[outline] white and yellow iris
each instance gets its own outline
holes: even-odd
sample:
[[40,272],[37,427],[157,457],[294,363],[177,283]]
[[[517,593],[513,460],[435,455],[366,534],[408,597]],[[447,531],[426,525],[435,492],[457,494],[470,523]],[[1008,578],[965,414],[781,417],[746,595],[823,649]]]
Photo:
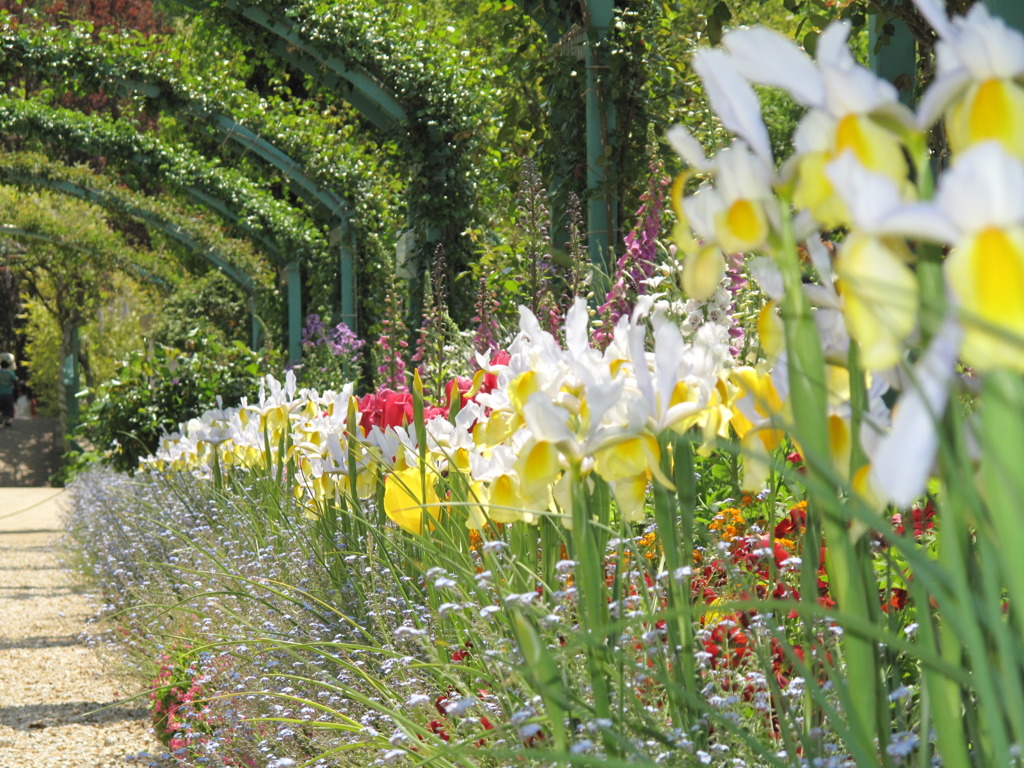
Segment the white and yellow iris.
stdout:
[[914,114],[899,102],[897,89],[856,63],[846,44],[850,29],[849,23],[839,22],[829,26],[818,39],[817,61],[813,61],[796,44],[779,34],[763,28],[740,29],[729,32],[723,40],[738,70],[752,82],[783,88],[798,102],[810,108],[799,124],[794,139],[794,153],[783,176],[793,180],[793,202],[799,208],[809,210],[824,228],[834,228],[848,223],[848,215],[826,170],[830,162],[844,153],[851,152],[865,168],[889,176],[896,184],[907,185],[908,165],[903,152],[903,134],[915,130]]
[[982,2],[975,4],[965,16],[948,20],[944,5],[932,0],[914,0],[940,37],[936,46],[937,76],[922,99],[918,114],[919,125],[926,129],[943,115],[950,147],[956,154],[985,141],[996,141],[1011,155],[1024,159],[1024,34],[1008,26],[1003,19],[992,15]]

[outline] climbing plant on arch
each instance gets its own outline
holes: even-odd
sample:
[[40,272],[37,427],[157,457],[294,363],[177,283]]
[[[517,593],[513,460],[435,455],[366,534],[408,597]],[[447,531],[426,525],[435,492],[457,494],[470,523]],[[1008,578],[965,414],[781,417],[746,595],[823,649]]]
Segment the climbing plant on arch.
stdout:
[[127,121],[105,119],[50,106],[37,101],[0,98],[0,131],[22,135],[60,152],[72,147],[90,157],[103,156],[112,168],[120,170],[122,179],[137,184],[159,182],[208,209],[260,248],[289,279],[289,319],[292,359],[298,359],[298,329],[302,319],[298,286],[299,266],[304,259],[323,259],[328,247],[327,238],[309,219],[287,204],[260,189],[240,173],[202,157],[187,147],[166,145],[154,136],[138,133]]
[[[467,268],[472,254],[464,233],[479,217],[478,185],[488,168],[479,141],[493,116],[485,115],[473,91],[474,73],[427,41],[394,23],[380,6],[359,1],[325,5],[315,1],[251,0],[179,0],[184,4],[213,16],[235,32],[254,49],[275,55],[283,64],[305,75],[319,95],[346,101],[359,111],[368,125],[396,143],[409,176],[406,197],[409,221],[418,245],[413,255],[410,295],[414,317],[422,297],[422,279],[437,246],[443,246],[454,274]],[[468,293],[460,298],[457,291],[453,305],[467,315],[471,306]]]
[[[6,253],[12,241],[18,243],[17,254],[6,259],[18,278],[20,288],[30,299],[30,306],[41,307],[57,329],[55,359],[48,362],[61,365],[63,374],[56,377],[55,386],[62,429],[75,420],[78,362],[86,359],[79,355],[79,328],[92,321],[119,284],[116,274],[120,272],[136,278],[145,256],[117,230],[111,228],[105,218],[89,203],[38,189],[17,190],[9,186],[0,187],[0,216],[4,223],[0,230]],[[40,359],[33,362],[44,364],[47,360]]]
[[[183,209],[178,201],[134,191],[84,167],[69,167],[34,153],[0,153],[0,182],[28,190],[43,190],[93,203],[116,215],[134,219],[212,265],[239,286],[245,295],[251,320],[251,342],[254,349],[260,346],[265,324],[259,317],[278,314],[271,277],[264,262],[247,241],[227,237],[219,224],[200,211]],[[77,404],[72,396],[77,390],[77,355],[69,354],[66,361],[69,396],[65,400],[68,412],[73,413]],[[157,273],[161,270],[161,263],[154,256],[141,265],[118,255],[107,262],[137,274],[140,268]],[[65,247],[75,249],[76,244],[68,242]]]
[[[359,236],[362,271],[370,273],[381,260],[375,237],[388,205],[381,206],[381,191],[390,189],[381,163],[374,163],[328,121],[309,119],[314,112],[306,103],[287,110],[280,102],[270,108],[266,101],[223,72],[197,83],[181,74],[179,64],[137,35],[97,34],[80,24],[65,30],[41,29],[18,26],[0,27],[0,73],[9,78],[45,78],[53,84],[46,89],[55,96],[65,91],[101,91],[126,96],[139,104],[139,109],[185,121],[194,147],[203,146],[203,130],[217,137],[217,145],[207,141],[205,150],[223,155],[225,146],[232,146],[238,155],[256,157],[280,176],[310,216],[328,233],[337,255],[331,262],[341,277],[315,272],[308,279],[313,297],[324,295],[315,285],[332,276],[338,289],[331,304],[340,303],[340,316],[353,330],[356,326],[355,276],[353,240]],[[354,200],[351,210],[346,199]]]
[[[257,285],[245,268],[234,265],[223,253],[223,247],[205,242],[207,234],[197,236],[169,217],[167,210],[161,210],[151,197],[126,194],[127,190],[117,188],[84,169],[84,174],[53,164],[43,167],[38,162],[29,164],[10,161],[11,155],[0,155],[0,182],[15,186],[42,189],[88,201],[110,211],[133,218],[153,229],[207,261],[239,286],[247,297],[247,305],[251,320],[251,343],[254,349],[260,346],[263,333],[262,324],[257,316],[256,301]],[[196,223],[193,215],[187,225],[195,229]]]

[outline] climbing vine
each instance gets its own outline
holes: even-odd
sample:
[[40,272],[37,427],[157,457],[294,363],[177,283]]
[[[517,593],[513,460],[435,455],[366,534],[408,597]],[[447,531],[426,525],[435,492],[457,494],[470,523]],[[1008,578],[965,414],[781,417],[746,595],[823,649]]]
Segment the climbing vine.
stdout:
[[[490,122],[473,90],[482,77],[450,51],[402,27],[378,5],[357,1],[329,5],[313,1],[258,0],[252,3],[227,0],[214,4],[196,0],[189,5],[209,11],[239,33],[253,49],[272,52],[306,77],[322,97],[352,99],[353,81],[365,84],[372,94],[381,94],[381,111],[363,110],[364,115],[395,142],[408,175],[407,210],[419,244],[414,255],[414,284],[409,291],[412,298],[423,295],[421,280],[435,245],[443,242],[452,265],[450,275],[464,272],[473,253],[463,233],[479,216],[478,184],[488,170],[487,156],[478,142],[486,135]],[[466,283],[456,285],[454,305],[471,314],[471,289]]]
[[[358,256],[356,260],[360,287],[362,325],[368,327],[377,321],[374,297],[382,298],[381,265],[386,264],[387,243],[393,242],[399,214],[404,210],[399,183],[390,165],[390,152],[374,152],[374,144],[355,134],[355,125],[323,114],[323,105],[309,100],[257,94],[226,72],[204,72],[201,81],[155,41],[132,35],[97,32],[80,23],[63,30],[0,25],[0,73],[9,81],[45,77],[52,85],[46,90],[58,98],[63,91],[84,92],[103,90],[121,95],[122,110],[131,111],[137,123],[147,125],[159,114],[161,136],[190,142],[197,150],[223,157],[230,148],[234,162],[250,176],[260,176],[267,187],[266,168],[255,172],[248,164],[254,154],[276,164],[282,178],[277,183],[291,184],[294,194],[289,202],[304,208],[325,232],[338,221],[339,211],[349,203]],[[338,260],[309,258],[303,265],[311,309],[329,313],[337,303]]]
[[[273,274],[248,242],[225,236],[222,227],[202,211],[182,206],[181,202],[164,196],[133,191],[116,181],[81,166],[69,167],[37,153],[0,153],[0,182],[30,189],[45,189],[82,198],[100,205],[113,216],[138,221],[150,227],[156,237],[172,244],[171,251],[178,252],[188,269],[196,269],[195,259],[204,258],[216,265],[223,265],[238,283],[243,276],[242,289],[253,296],[254,308],[265,324],[278,328],[283,316]],[[142,266],[158,275],[162,274],[161,260],[154,257]]]

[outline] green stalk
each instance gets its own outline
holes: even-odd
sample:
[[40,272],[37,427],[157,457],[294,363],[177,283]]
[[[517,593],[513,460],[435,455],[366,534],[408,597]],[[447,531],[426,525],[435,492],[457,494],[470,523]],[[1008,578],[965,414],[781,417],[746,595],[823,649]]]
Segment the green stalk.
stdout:
[[[672,663],[669,672],[672,684],[666,687],[675,725],[688,735],[700,715],[690,710],[687,693],[697,689],[693,634],[692,605],[690,594],[690,574],[681,570],[681,555],[689,555],[688,566],[692,561],[692,508],[683,511],[683,518],[689,517],[689,547],[682,541],[676,521],[676,512],[681,505],[663,485],[654,483],[654,514],[668,578],[667,583],[668,613],[670,617],[666,625]],[[685,496],[693,485],[692,452],[684,438],[670,442],[668,436],[661,436],[662,470],[666,476],[672,477],[673,449],[677,450],[675,475],[679,483],[679,475],[686,474],[685,464],[689,464],[689,481],[681,491],[678,485],[676,490]]]
[[[605,588],[603,547],[599,549],[592,513],[593,497],[586,491],[586,481],[579,473],[578,467],[573,467],[572,502],[573,527],[571,536],[573,556],[576,561],[576,572],[580,614],[579,619],[580,630],[584,635],[587,663],[593,698],[594,714],[597,719],[611,720],[611,699],[609,687],[609,651],[607,636],[610,620]],[[610,755],[618,755],[621,749],[609,732],[603,732],[603,745]]]
[[[967,613],[970,602],[964,603],[962,599],[966,576],[959,539],[966,534],[965,524],[957,523],[958,513],[944,516],[939,535],[940,556],[957,595],[943,599],[936,617],[938,628],[933,628],[928,594],[915,589],[920,621],[921,642],[939,652],[944,660],[959,666],[963,666],[963,640],[948,621],[941,621],[942,610],[962,611],[964,631],[975,622]],[[962,690],[959,684],[935,671],[928,670],[923,673],[925,694],[933,712],[938,751],[945,765],[954,768],[965,768],[971,764],[967,748],[968,741],[962,709]],[[946,290],[941,249],[933,245],[923,245],[918,248],[917,272],[920,300],[920,324],[923,346],[936,334],[946,310]],[[948,508],[952,511],[960,507],[956,494],[959,461],[965,459],[963,454],[950,456],[951,446],[947,445],[942,454],[942,475],[947,482]],[[916,153],[920,194],[924,200],[931,196],[931,168],[925,152]],[[947,434],[951,419],[941,420]]]
[[532,686],[539,694],[544,704],[551,728],[556,750],[561,753],[568,752],[569,738],[565,723],[568,709],[566,698],[566,684],[555,660],[531,620],[520,610],[513,610],[511,626],[525,663],[523,671]]
[[[803,585],[805,589],[815,574],[805,572],[817,559],[814,552],[807,552],[817,546],[812,520],[820,515],[825,538],[830,586],[841,609],[857,619],[870,620],[863,569],[871,567],[870,561],[858,562],[848,528],[848,521],[827,510],[839,511],[836,497],[826,498],[822,493],[833,473],[827,415],[827,392],[824,357],[820,339],[802,283],[801,270],[791,220],[784,216],[781,248],[776,249],[777,261],[782,272],[785,290],[782,309],[787,355],[791,406],[794,423],[794,435],[800,445],[808,472],[818,481],[808,484],[809,506],[807,537],[811,547],[804,545]],[[889,704],[881,699],[875,643],[849,634],[842,639],[846,663],[845,688],[850,701],[849,718],[851,729],[862,749],[872,749],[877,733],[876,710]],[[816,588],[803,598],[813,599]]]
[[[945,427],[943,439],[947,446],[941,456],[941,473],[946,481],[946,504],[942,509],[939,537],[939,556],[949,576],[953,594],[948,602],[939,606],[943,611],[959,614],[959,632],[952,630],[953,621],[944,621],[941,630],[943,656],[952,662],[970,665],[972,686],[978,696],[973,706],[986,730],[979,735],[982,743],[975,743],[975,752],[986,765],[995,763],[983,761],[1005,756],[1010,745],[1005,731],[1003,706],[999,699],[990,650],[990,637],[986,635],[984,618],[987,606],[980,604],[972,586],[980,569],[999,566],[978,562],[972,540],[975,535],[970,518],[973,510],[981,509],[982,503],[974,492],[974,482],[962,424],[958,416],[949,412],[943,422]],[[947,742],[943,747],[958,749]]]
[[[999,626],[1002,635],[1011,627],[1018,648],[1024,627],[1024,563],[1020,562],[1020,553],[1024,551],[1024,528],[1020,521],[1019,506],[1024,496],[1024,479],[1020,471],[1024,463],[1024,381],[1018,373],[1009,371],[995,371],[986,374],[982,383],[981,426],[980,438],[985,459],[981,465],[981,472],[983,500],[988,519],[979,523],[978,538],[987,545],[990,557],[984,560],[985,566],[998,572],[1009,596],[1010,611],[1006,620],[1007,626]],[[1019,657],[1010,655],[1005,658],[1002,679],[1008,689],[1004,709],[1011,722],[1016,743],[1024,743],[1024,708],[1019,703],[1023,695]],[[999,594],[991,594],[991,600],[999,601]],[[1001,605],[995,604],[1001,615]]]

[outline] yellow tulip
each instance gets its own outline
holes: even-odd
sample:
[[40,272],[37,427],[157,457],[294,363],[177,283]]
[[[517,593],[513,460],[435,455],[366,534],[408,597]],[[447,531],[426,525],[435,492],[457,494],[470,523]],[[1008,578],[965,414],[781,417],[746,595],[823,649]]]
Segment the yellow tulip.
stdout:
[[385,480],[384,509],[388,517],[406,531],[418,535],[422,533],[424,514],[424,510],[437,519],[440,509],[440,501],[434,485],[434,479],[430,472],[423,473],[419,467],[411,467],[391,472]]

